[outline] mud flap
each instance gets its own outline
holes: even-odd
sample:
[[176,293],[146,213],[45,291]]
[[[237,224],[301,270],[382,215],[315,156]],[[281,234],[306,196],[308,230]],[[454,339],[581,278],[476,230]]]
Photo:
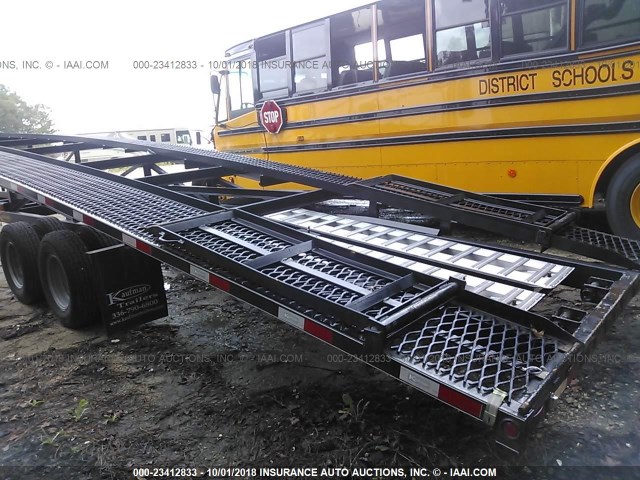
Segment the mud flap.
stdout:
[[144,323],[168,316],[167,303],[161,266],[160,262],[124,245],[117,245],[103,249],[89,252],[96,272],[96,285],[102,321],[108,335],[135,327]]

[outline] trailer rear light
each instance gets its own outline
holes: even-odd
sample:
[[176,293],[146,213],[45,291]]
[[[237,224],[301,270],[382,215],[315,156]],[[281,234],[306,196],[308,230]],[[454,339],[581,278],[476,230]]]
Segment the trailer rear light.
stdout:
[[503,434],[507,439],[512,440],[516,440],[521,436],[520,426],[515,422],[509,419],[504,419],[501,424],[501,429]]

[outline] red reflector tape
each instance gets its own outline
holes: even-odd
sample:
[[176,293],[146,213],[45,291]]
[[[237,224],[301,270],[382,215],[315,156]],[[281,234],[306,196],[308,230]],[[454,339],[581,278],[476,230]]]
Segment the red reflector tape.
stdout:
[[230,291],[231,287],[230,283],[227,281],[219,277],[218,277],[211,274],[209,276],[209,283],[213,286],[223,291],[228,292]]
[[147,254],[151,254],[152,248],[151,246],[139,240],[136,240],[136,249],[141,251]]
[[483,404],[469,397],[416,372],[402,366],[399,374],[399,378],[422,391],[462,411],[478,418],[482,418]]
[[45,197],[44,200],[45,205],[49,206],[53,206],[54,205],[54,201],[52,199],[48,198]]
[[83,215],[82,220],[82,222],[86,224],[87,225],[93,226],[96,223],[94,219],[93,218],[86,215]]
[[443,385],[440,385],[438,396],[439,399],[469,414],[479,418],[482,414],[483,406],[482,404],[462,394]]
[[333,332],[330,330],[318,324],[307,319],[305,319],[304,324],[304,331],[328,343],[333,343]]

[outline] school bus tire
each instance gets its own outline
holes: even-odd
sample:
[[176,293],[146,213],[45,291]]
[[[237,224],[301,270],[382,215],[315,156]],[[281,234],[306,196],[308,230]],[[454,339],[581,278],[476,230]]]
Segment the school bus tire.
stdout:
[[627,160],[623,166],[616,172],[607,189],[606,202],[607,219],[612,230],[616,235],[629,238],[640,239],[640,155],[637,155]]
[[26,305],[32,305],[42,301],[43,295],[37,262],[40,239],[32,226],[24,222],[16,222],[4,226],[0,232],[0,254],[4,275],[11,290],[17,300]]
[[80,329],[95,323],[99,317],[92,273],[92,264],[84,244],[78,235],[68,230],[49,232],[41,241],[38,258],[44,294],[51,311],[65,327],[73,329]]

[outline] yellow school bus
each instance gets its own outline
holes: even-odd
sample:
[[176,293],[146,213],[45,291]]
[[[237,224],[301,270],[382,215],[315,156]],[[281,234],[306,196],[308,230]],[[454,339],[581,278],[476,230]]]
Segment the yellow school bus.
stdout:
[[213,93],[219,94],[214,138],[217,149],[365,178],[393,173],[474,191],[606,210],[611,228],[619,235],[640,238],[640,0],[383,0],[242,43],[228,50],[218,78],[212,78]]

